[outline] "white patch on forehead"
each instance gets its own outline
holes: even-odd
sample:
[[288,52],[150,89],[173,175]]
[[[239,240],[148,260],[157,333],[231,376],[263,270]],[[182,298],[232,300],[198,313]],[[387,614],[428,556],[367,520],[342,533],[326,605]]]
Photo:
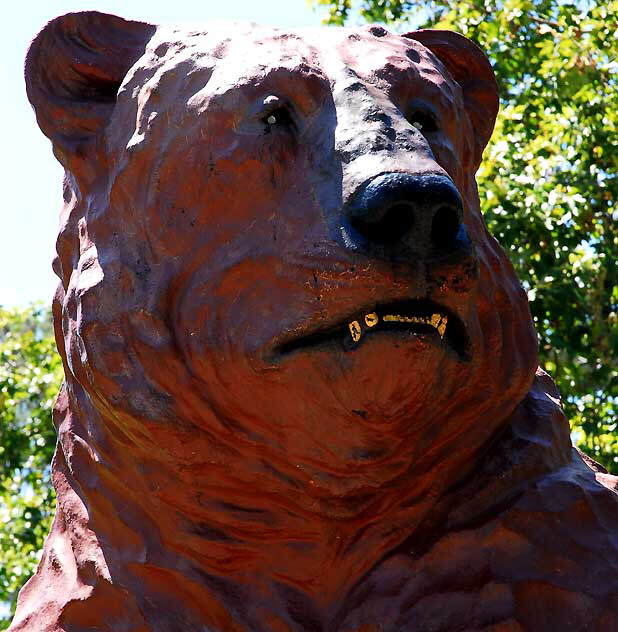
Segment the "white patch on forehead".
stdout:
[[309,112],[312,108],[310,91],[304,91],[296,81],[303,81],[309,78],[323,78],[318,52],[297,32],[284,32],[273,29],[259,29],[258,32],[247,32],[244,38],[232,38],[227,44],[225,55],[214,65],[212,76],[200,91],[189,98],[187,105],[197,113],[201,113],[214,104],[214,100],[224,96],[227,107],[242,109],[248,102],[260,97],[260,91],[276,94],[280,91],[294,101],[303,100],[303,109]]
[[[168,120],[173,109],[174,117],[183,112],[178,107],[188,96],[196,91],[195,87],[191,89],[191,84],[199,86],[207,83],[216,60],[212,53],[225,47],[225,40],[203,31],[195,31],[190,35],[177,28],[159,28],[149,44],[144,55],[128,72],[119,91],[117,105],[113,118],[123,120],[136,120],[133,130],[128,129],[126,124],[110,125],[108,129],[113,130],[110,140],[115,147],[124,146],[130,150],[135,151],[147,143],[152,124],[166,111]],[[126,144],[123,140],[128,132],[130,136]]]
[[259,78],[271,69],[282,67],[291,69],[311,63],[316,57],[310,46],[294,33],[285,33],[273,31],[267,33],[252,33],[249,41],[242,41],[232,40],[225,57],[216,71],[216,76],[226,78],[226,83],[245,83],[254,78]]

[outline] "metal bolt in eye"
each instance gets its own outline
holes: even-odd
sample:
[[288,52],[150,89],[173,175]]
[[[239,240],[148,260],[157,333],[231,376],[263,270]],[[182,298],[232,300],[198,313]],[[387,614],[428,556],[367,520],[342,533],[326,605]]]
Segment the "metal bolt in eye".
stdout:
[[432,114],[420,110],[416,110],[410,115],[408,119],[411,125],[423,133],[430,133],[438,131],[438,126]]
[[294,126],[294,121],[291,113],[289,109],[286,105],[282,105],[266,114],[262,119],[265,124],[269,126],[292,127]]

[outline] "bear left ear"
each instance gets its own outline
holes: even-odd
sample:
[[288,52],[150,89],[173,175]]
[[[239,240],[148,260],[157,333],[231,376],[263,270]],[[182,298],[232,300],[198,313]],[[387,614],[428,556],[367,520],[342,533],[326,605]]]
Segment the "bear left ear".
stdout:
[[481,155],[492,134],[499,106],[498,87],[493,70],[486,56],[478,46],[466,37],[456,32],[433,29],[424,29],[407,33],[403,36],[416,40],[432,52],[446,67],[453,78],[462,88],[465,109],[472,123],[476,138],[477,154],[474,159],[475,168],[480,164]]
[[25,63],[25,78],[28,97],[34,108],[39,126],[53,143],[54,153],[66,168],[73,157],[78,156],[84,144],[98,135],[106,126],[116,101],[117,92],[128,70],[143,53],[148,42],[156,30],[155,26],[93,11],[63,15],[49,22],[31,43]]

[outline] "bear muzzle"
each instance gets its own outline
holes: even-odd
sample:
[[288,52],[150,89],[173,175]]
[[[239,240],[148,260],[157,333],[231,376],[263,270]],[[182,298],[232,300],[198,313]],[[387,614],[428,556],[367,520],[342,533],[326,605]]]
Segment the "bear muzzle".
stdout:
[[438,173],[416,173],[392,172],[378,175],[362,185],[350,198],[343,210],[342,228],[345,243],[352,249],[372,257],[396,261],[416,260],[433,261],[448,258],[468,259],[474,255],[473,248],[463,223],[463,203],[460,195],[449,176]]

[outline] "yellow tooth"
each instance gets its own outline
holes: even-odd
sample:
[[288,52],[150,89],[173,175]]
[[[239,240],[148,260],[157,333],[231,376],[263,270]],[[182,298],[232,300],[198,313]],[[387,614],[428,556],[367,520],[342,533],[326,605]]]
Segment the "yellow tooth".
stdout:
[[358,321],[351,321],[353,322],[349,323],[349,328],[351,336],[354,342],[358,342],[360,340],[361,336],[361,329],[359,324]]
[[386,322],[396,322],[411,323],[428,324],[434,327],[439,333],[442,339],[444,336],[448,320],[447,316],[435,313],[428,317],[403,316],[401,315],[384,315],[382,319]]
[[441,321],[437,328],[441,338],[443,338],[445,333],[447,323],[448,319],[447,316],[443,316]]
[[370,314],[366,314],[364,318],[365,322],[368,327],[374,327],[378,322],[378,317],[376,313],[368,313]]
[[393,322],[416,323],[429,323],[428,319],[420,317],[416,317],[412,316],[412,317],[397,315],[384,315],[382,319],[386,322]]

